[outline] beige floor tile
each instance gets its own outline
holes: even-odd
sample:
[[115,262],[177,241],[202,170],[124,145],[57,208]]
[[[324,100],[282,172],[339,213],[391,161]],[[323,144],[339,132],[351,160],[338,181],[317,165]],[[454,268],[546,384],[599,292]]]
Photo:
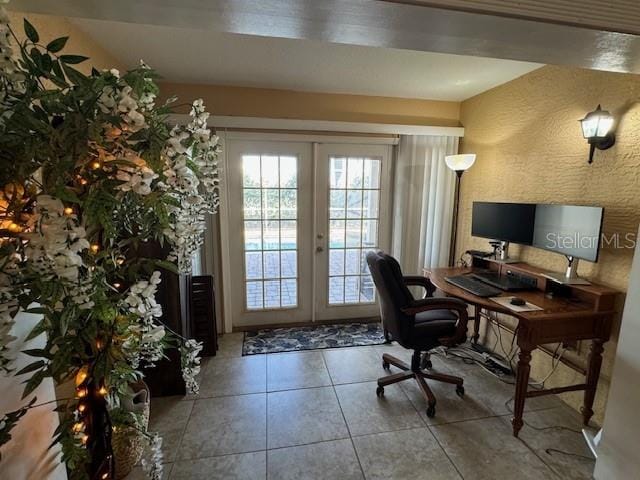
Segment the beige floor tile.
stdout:
[[[509,382],[514,382],[516,377],[511,377],[506,381],[499,379],[476,364],[466,364],[462,360],[454,358],[446,358],[445,365],[452,374],[463,378],[466,392],[479,402],[486,406],[496,415],[506,415],[513,412],[513,398],[515,394],[515,384]],[[562,406],[562,402],[556,395],[526,399],[525,411],[533,411]]]
[[205,458],[192,461],[184,461],[176,462],[170,476],[170,480],[260,480],[266,478],[266,451],[248,453]]
[[268,478],[274,480],[361,480],[363,477],[351,440],[338,440],[307,445],[267,451],[268,461]]
[[193,407],[193,400],[183,400],[184,397],[172,396],[170,397],[160,397],[151,399],[150,412],[149,430],[158,432],[163,437],[162,449],[165,462],[171,462],[175,460],[176,453],[178,449]]
[[242,356],[242,348],[244,337],[244,332],[238,332],[234,333],[227,333],[218,337],[218,350],[214,358],[238,357]]
[[359,382],[363,382],[375,380],[385,374],[381,366],[381,359],[377,353],[370,347],[364,347],[362,348],[344,348],[340,349],[324,350],[323,353],[330,376],[334,385]]
[[[567,406],[560,407],[528,413],[525,417],[525,424],[519,435],[520,439],[536,452],[540,458],[556,472],[562,479],[571,480],[588,480],[592,478],[595,462],[581,432],[583,428],[581,414]],[[510,416],[501,418],[510,426]]]
[[494,417],[492,418],[455,423],[430,427],[436,438],[465,480],[493,480],[497,479],[540,480],[560,480],[523,442],[512,436],[510,426],[502,419]]
[[202,398],[253,393],[261,393],[266,391],[266,358],[262,355],[234,358],[215,358],[210,361],[203,373],[198,398]]
[[195,401],[192,413],[183,438],[177,458],[182,460],[237,453],[242,453],[262,450],[266,449],[266,393],[225,397],[201,399]]
[[485,418],[495,415],[473,389],[467,389],[464,397],[459,397],[456,393],[455,386],[432,380],[425,380],[436,397],[436,415],[430,419],[426,414],[427,402],[417,384],[414,380],[407,380],[399,384],[402,389],[407,395],[425,422],[429,425],[434,425],[474,419]]
[[425,425],[420,416],[408,398],[397,384],[385,387],[385,395],[380,398],[376,396],[376,382],[371,382],[335,386],[335,389],[351,435],[363,435],[412,428],[421,427]]
[[267,401],[268,419],[267,429],[268,433],[268,448],[274,448],[298,445],[330,440],[348,438],[349,434],[339,405],[333,387],[321,387],[298,390],[293,390],[269,393]]
[[331,380],[321,352],[315,351],[314,352],[296,353],[287,353],[267,355],[267,391],[273,391],[324,386],[331,385]]
[[460,476],[428,428],[413,429],[355,437],[354,442],[358,456],[367,480],[422,480],[426,478],[430,480],[461,480]]

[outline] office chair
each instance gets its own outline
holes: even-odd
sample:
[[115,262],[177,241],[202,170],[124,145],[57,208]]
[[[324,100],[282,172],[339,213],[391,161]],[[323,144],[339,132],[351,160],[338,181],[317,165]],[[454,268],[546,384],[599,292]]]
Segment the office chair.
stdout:
[[[403,371],[378,379],[376,394],[382,397],[385,386],[414,378],[428,403],[427,416],[432,418],[435,414],[436,400],[425,379],[434,380],[456,385],[456,393],[460,396],[464,395],[463,378],[442,374],[425,372],[422,367],[431,368],[427,352],[439,346],[453,346],[466,341],[468,315],[466,303],[458,299],[433,297],[435,288],[428,278],[420,276],[404,276],[398,263],[393,257],[381,251],[370,251],[366,257],[373,280],[379,295],[383,325],[390,337],[405,348],[413,350],[411,366],[385,352],[382,357],[383,368],[388,369],[392,364]],[[421,286],[426,290],[426,296],[421,299],[415,299],[407,286]],[[421,352],[426,352],[427,361],[421,361]]]

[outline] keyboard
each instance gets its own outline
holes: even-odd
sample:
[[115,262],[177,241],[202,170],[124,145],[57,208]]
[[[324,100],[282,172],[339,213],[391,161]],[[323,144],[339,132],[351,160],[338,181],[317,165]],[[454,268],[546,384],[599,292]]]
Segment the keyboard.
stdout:
[[507,291],[530,290],[535,287],[509,275],[500,275],[497,273],[479,273],[475,274],[470,274],[471,277],[494,287]]
[[492,287],[481,281],[473,278],[468,275],[460,275],[458,276],[445,277],[445,280],[449,283],[477,296],[482,297],[491,297],[501,295],[502,290]]

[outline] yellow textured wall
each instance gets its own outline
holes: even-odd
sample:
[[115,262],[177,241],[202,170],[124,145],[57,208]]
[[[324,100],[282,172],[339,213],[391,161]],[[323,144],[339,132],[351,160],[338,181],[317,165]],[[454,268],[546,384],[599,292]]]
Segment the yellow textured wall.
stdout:
[[[470,237],[472,201],[504,201],[596,205],[605,207],[604,234],[636,235],[640,218],[640,76],[592,71],[570,68],[547,66],[465,101],[461,105],[461,121],[466,131],[460,150],[477,153],[477,161],[462,179],[457,255],[470,248],[487,249],[487,240]],[[598,263],[581,262],[579,273],[595,282],[626,291],[633,252],[632,248],[615,248],[610,246],[603,249]],[[588,165],[588,144],[582,137],[578,120],[600,103],[618,119],[616,144],[609,150],[596,152],[594,164]],[[561,272],[567,264],[563,256],[528,247],[513,246],[513,252],[530,264]],[[619,319],[614,326],[613,338],[605,347],[605,356],[596,404],[596,421],[602,421],[619,324]],[[581,382],[581,376],[562,365],[547,384],[553,386],[569,382]],[[539,379],[549,371],[551,357],[537,352],[533,360],[532,375]],[[566,356],[583,363],[588,349],[586,344]],[[561,396],[576,409],[581,405],[582,395],[577,393]],[[620,295],[620,312],[624,295]]]
[[124,64],[114,57],[83,32],[68,21],[65,17],[61,17],[13,11],[8,11],[9,17],[13,29],[20,41],[24,40],[23,20],[25,17],[32,23],[39,33],[41,44],[45,45],[53,39],[64,36],[70,36],[63,53],[87,56],[91,59],[76,66],[76,68],[84,73],[89,73],[92,66],[98,69],[115,68],[125,70]]
[[442,126],[459,126],[460,103],[456,102],[357,95],[302,92],[286,90],[227,86],[184,84],[166,82],[161,84],[162,97],[176,95],[181,99],[203,98],[208,109],[216,115],[336,121]]

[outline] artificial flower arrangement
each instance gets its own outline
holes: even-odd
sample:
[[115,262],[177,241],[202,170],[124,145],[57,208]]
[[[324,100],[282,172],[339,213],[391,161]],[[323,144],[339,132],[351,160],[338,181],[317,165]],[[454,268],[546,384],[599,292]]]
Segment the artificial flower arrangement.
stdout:
[[[88,59],[61,53],[68,38],[61,37],[42,46],[37,30],[25,19],[26,40],[20,44],[9,25],[6,12],[0,11],[0,262],[0,371],[25,377],[25,398],[48,376],[58,384],[75,380],[75,395],[56,404],[61,420],[53,441],[60,445],[70,478],[110,479],[115,475],[111,435],[118,428],[141,428],[151,447],[142,465],[152,479],[162,475],[161,437],[143,427],[135,415],[121,408],[121,399],[129,393],[129,385],[142,377],[140,369],[160,360],[168,344],[180,348],[183,376],[189,391],[197,393],[200,343],[173,334],[159,321],[163,311],[154,298],[161,279],[159,267],[188,273],[194,252],[202,245],[206,215],[217,211],[219,139],[206,128],[208,115],[200,99],[192,104],[189,124],[169,127],[170,102],[156,106],[156,73],[144,64],[121,75],[117,70],[82,73],[73,66]],[[42,318],[27,338],[46,334],[47,342],[43,349],[23,351],[35,360],[17,373],[12,366],[12,326],[19,311],[41,314]],[[9,441],[11,429],[30,408],[38,407],[35,399],[19,411],[6,413],[0,422],[0,445]],[[150,242],[163,245],[171,251],[166,259],[146,258],[144,245]]]

